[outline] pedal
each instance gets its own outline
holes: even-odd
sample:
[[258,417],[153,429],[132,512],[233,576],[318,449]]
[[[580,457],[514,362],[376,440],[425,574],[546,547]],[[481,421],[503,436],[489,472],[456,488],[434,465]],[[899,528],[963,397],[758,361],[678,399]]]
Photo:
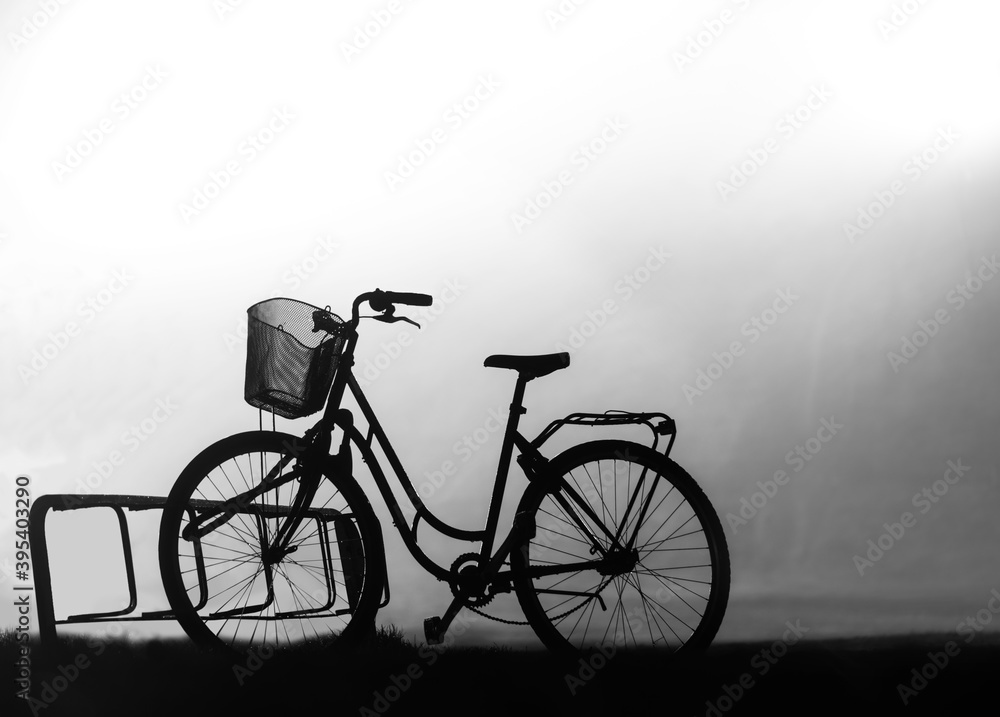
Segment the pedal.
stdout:
[[442,620],[441,617],[433,616],[424,619],[424,631],[426,642],[430,645],[437,645],[442,644],[443,640]]

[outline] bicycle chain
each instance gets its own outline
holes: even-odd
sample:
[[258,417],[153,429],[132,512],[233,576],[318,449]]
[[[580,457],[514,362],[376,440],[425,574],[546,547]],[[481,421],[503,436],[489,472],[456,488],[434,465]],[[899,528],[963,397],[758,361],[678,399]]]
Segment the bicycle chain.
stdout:
[[466,605],[465,607],[470,610],[483,617],[502,623],[512,625],[528,625],[528,621],[514,621],[486,614],[476,608]]

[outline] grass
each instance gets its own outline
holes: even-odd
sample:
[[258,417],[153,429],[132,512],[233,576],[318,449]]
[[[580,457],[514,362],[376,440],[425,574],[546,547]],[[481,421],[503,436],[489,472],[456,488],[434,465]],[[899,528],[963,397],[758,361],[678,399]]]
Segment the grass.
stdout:
[[[836,714],[959,714],[976,698],[990,698],[999,651],[997,641],[985,638],[960,646],[957,654],[903,704],[898,684],[914,685],[912,669],[921,670],[954,636],[933,635],[869,640],[801,641],[779,658],[763,658],[771,643],[720,644],[682,664],[638,654],[616,654],[603,665],[566,665],[547,653],[502,647],[432,649],[409,641],[392,625],[382,627],[368,645],[345,655],[332,654],[316,644],[236,666],[201,651],[186,639],[134,642],[62,636],[55,646],[32,645],[31,666],[35,713],[47,715],[272,714],[400,715],[417,714],[450,715],[627,715]],[[0,673],[5,690],[0,697],[0,715],[32,714],[30,706],[13,694],[18,644],[9,632],[0,635]]]

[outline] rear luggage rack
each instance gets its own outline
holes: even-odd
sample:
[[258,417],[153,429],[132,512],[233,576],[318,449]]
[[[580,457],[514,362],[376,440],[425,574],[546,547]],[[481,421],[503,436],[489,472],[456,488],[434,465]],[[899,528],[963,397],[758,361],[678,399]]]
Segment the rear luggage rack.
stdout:
[[656,449],[660,436],[669,435],[670,439],[663,454],[668,456],[676,437],[676,422],[669,416],[661,412],[647,412],[637,413],[618,410],[610,410],[604,413],[574,413],[550,423],[530,444],[537,449],[557,431],[564,426],[569,425],[607,426],[614,425],[637,424],[646,425],[653,433],[652,449]]

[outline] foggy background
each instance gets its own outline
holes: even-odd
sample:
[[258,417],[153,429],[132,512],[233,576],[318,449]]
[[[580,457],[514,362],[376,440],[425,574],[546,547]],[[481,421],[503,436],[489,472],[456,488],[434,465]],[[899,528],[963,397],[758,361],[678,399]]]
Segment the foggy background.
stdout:
[[[348,315],[355,295],[375,288],[432,293],[437,314],[401,310],[424,328],[363,322],[356,372],[417,487],[450,459],[459,473],[424,494],[435,513],[462,528],[482,526],[501,442],[490,411],[506,414],[515,374],[481,367],[487,354],[573,351],[571,368],[528,384],[522,432],[530,436],[569,411],[664,410],[680,425],[673,456],[705,489],[726,528],[733,564],[732,598],[718,639],[768,638],[797,618],[817,636],[954,629],[1000,586],[997,557],[999,282],[989,264],[998,247],[1000,7],[990,2],[751,1],[699,2],[244,2],[5,2],[0,10],[0,404],[0,586],[14,585],[14,476],[30,475],[32,495],[81,492],[162,495],[197,452],[230,433],[257,428],[257,412],[243,402],[246,307],[270,296],[289,296]],[[57,616],[124,607],[127,597],[113,513],[51,514],[48,520]],[[403,547],[376,492],[369,491],[386,533],[392,601],[378,618],[422,639],[422,618],[445,611],[449,588],[424,574]],[[142,610],[165,608],[155,556],[157,514],[137,514],[132,531]],[[916,521],[871,564],[858,563],[906,511]],[[430,553],[445,564],[476,546],[438,539],[425,527]],[[475,618],[463,641],[508,640],[498,625]],[[527,482],[514,466],[507,496],[511,508]],[[136,634],[173,634],[173,624],[132,624]],[[1,600],[0,626],[17,623],[11,600]],[[517,618],[516,603],[499,599],[490,609]],[[279,421],[279,429],[302,433],[311,421]]]

